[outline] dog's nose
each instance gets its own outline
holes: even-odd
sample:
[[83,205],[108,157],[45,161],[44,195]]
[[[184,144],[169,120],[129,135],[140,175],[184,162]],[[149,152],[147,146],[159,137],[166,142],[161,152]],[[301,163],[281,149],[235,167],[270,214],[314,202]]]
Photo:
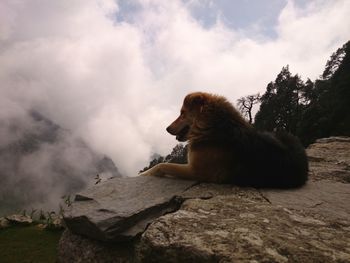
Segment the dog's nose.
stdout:
[[166,130],[168,133],[172,133],[170,131],[170,126],[166,128]]

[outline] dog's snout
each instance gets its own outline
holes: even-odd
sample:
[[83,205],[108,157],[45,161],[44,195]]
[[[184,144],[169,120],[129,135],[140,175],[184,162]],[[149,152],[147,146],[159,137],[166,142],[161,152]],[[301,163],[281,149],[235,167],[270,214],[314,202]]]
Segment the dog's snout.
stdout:
[[176,135],[176,134],[173,127],[171,126],[173,125],[171,125],[167,127],[166,130],[166,131],[172,135]]
[[172,135],[176,135],[173,128],[172,129],[171,125],[167,127],[166,130],[166,131]]

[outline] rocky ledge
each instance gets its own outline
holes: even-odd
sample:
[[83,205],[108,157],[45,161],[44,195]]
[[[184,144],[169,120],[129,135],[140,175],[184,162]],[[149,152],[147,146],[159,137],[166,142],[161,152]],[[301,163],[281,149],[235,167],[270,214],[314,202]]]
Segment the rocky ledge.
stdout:
[[116,178],[79,194],[64,218],[67,228],[59,243],[59,262],[288,262],[350,262],[350,138],[340,137],[332,137],[319,140],[307,149],[310,163],[310,179],[305,187],[293,190],[259,190],[251,188],[240,188],[229,185],[201,184],[194,182],[160,178],[137,177],[133,178]]

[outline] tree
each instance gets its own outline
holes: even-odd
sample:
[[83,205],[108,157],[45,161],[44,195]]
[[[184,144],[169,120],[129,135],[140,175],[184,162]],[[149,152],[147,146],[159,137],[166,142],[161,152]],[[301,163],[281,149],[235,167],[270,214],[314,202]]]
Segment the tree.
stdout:
[[187,144],[185,147],[182,143],[178,144],[173,148],[171,153],[165,157],[165,162],[176,163],[183,163],[181,164],[187,163]]
[[336,135],[341,135],[350,136],[350,41],[334,52],[326,64],[325,69],[321,77],[313,82],[309,79],[304,83],[298,75],[292,75],[289,71],[288,66],[282,68],[275,81],[268,84],[265,92],[260,99],[261,103],[260,108],[255,117],[254,126],[259,129],[274,131],[284,130],[292,133],[300,137],[304,145],[308,145],[318,138]]
[[241,98],[237,100],[237,104],[240,111],[243,115],[244,117],[248,117],[248,121],[252,124],[253,120],[252,113],[253,106],[259,102],[260,100],[260,94],[258,93],[259,94],[244,96],[246,97],[241,97]]
[[321,77],[324,80],[330,79],[339,68],[343,61],[347,53],[347,51],[346,49],[348,48],[349,42],[344,45],[344,46],[340,48],[330,56],[332,57],[327,61],[325,69]]
[[345,44],[334,53],[332,55],[329,61],[327,61],[326,68],[322,75],[323,79],[319,81],[324,85],[324,92],[320,95],[319,102],[328,109],[329,123],[330,127],[326,127],[329,131],[330,135],[343,135],[350,136],[350,118],[349,114],[350,110],[350,41],[349,41]]
[[295,134],[297,130],[298,122],[300,115],[300,108],[302,92],[304,84],[298,75],[293,75],[290,73],[288,65],[284,66],[274,82],[270,82],[267,86],[266,91],[260,98],[261,106],[255,117],[255,127],[265,130],[276,131],[284,130]]
[[335,59],[340,62],[337,68],[334,72],[330,79],[330,86],[332,87],[331,94],[333,96],[332,105],[332,111],[331,115],[332,121],[331,123],[332,127],[331,131],[332,135],[343,135],[350,136],[350,71],[350,41],[337,51],[338,57]]
[[305,93],[305,97],[308,97],[309,103],[304,107],[299,134],[303,141],[306,145],[321,137],[326,137],[334,135],[341,135],[350,136],[350,115],[349,117],[350,108],[350,41],[349,41],[335,52],[332,55],[328,61],[327,61],[325,69],[320,79],[316,80],[313,86]]
[[316,98],[316,95],[314,91],[314,86],[315,84],[308,78],[306,82],[305,82],[303,86],[300,90],[301,94],[300,103],[303,105],[307,105]]
[[272,131],[276,128],[276,120],[275,116],[277,115],[276,108],[277,110],[276,90],[274,82],[270,82],[267,86],[266,91],[260,98],[260,102],[261,102],[259,110],[255,116],[254,126],[259,129],[265,130]]
[[154,154],[152,155],[153,157],[148,166],[139,171],[141,172],[145,171],[160,163],[166,162],[173,163],[180,163],[182,164],[187,163],[187,145],[184,146],[183,144],[177,144],[172,150],[172,152],[165,157],[162,156],[158,154]]

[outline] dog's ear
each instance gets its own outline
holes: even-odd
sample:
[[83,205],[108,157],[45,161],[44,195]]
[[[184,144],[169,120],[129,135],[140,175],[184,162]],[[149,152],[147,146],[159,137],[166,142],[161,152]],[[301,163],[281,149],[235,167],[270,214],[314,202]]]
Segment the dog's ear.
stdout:
[[197,92],[196,93],[192,93],[187,95],[185,98],[184,103],[187,107],[192,108],[202,108],[205,104],[207,100],[207,97],[205,93]]

